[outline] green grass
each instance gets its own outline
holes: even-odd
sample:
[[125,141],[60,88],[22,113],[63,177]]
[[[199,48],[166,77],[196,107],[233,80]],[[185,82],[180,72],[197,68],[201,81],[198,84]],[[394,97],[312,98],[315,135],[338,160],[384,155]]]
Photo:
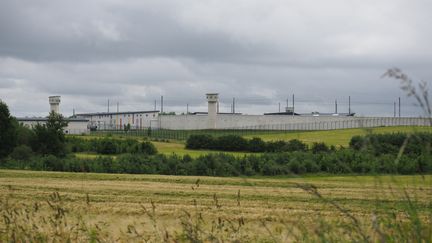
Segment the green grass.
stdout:
[[[187,154],[193,158],[208,154],[221,153],[220,151],[202,150],[193,150],[185,149],[185,144],[183,143],[176,143],[172,142],[168,143],[164,142],[152,142],[156,147],[157,148],[159,153],[166,154],[166,155],[175,154],[180,155],[182,156]],[[243,156],[251,153],[241,152],[224,152],[222,153],[230,154],[236,156]]]
[[266,141],[287,140],[298,139],[308,144],[311,144],[315,142],[323,142],[329,145],[342,146],[347,147],[351,138],[357,135],[365,135],[369,133],[392,133],[401,132],[405,133],[424,132],[432,132],[432,127],[414,127],[400,126],[398,127],[382,127],[366,129],[345,129],[322,131],[309,131],[295,132],[272,134],[265,134],[257,136],[253,135],[244,136],[247,138],[259,137]]
[[[236,156],[243,156],[252,153],[242,152],[226,152],[206,150],[193,150],[185,149],[184,143],[178,142],[152,142],[157,149],[159,153],[167,155],[171,155],[175,154],[181,156],[188,155],[192,157],[192,158],[196,158],[203,155],[210,154],[223,153],[230,154]],[[91,159],[99,157],[109,157],[116,158],[116,155],[104,155],[93,153],[80,152],[78,153],[74,153],[76,157],[81,158],[87,159]]]
[[[252,135],[245,135],[244,137],[248,138],[259,137],[266,141],[287,140],[298,139],[308,144],[311,144],[315,142],[323,142],[329,145],[341,146],[348,147],[350,139],[354,136],[359,135],[365,135],[369,133],[389,133],[402,132],[406,133],[421,132],[432,132],[432,127],[415,127],[399,126],[397,127],[382,127],[366,129],[345,129],[322,131],[292,131],[288,132],[272,131],[266,133],[262,131]],[[184,141],[174,140],[170,140],[170,142],[152,142],[156,147],[160,153],[170,155],[174,153],[181,156],[187,154],[193,157],[199,157],[199,156],[211,153],[220,153],[220,151],[198,150],[189,150],[185,149]],[[140,136],[129,136],[114,134],[110,137],[117,139],[137,139],[143,141],[147,138]],[[106,136],[102,134],[93,134],[91,135],[79,136],[80,138],[91,139],[100,138]],[[85,153],[78,153],[77,156],[83,158],[88,158],[95,157],[98,155]],[[237,152],[223,152],[238,156],[242,156],[251,153]],[[212,134],[222,135],[227,134],[226,131],[212,131]],[[200,131],[203,134],[207,131]]]

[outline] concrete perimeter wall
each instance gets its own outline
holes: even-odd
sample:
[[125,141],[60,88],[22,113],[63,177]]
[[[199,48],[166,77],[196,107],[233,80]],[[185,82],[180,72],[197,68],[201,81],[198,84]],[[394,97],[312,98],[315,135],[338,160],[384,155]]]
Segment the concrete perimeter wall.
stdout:
[[[329,116],[299,116],[273,115],[269,116],[259,115],[224,115],[216,116],[216,129],[232,129],[275,130],[324,130],[348,128],[374,127],[383,126],[431,126],[430,118],[419,118],[403,117],[399,118],[389,117],[361,117]],[[203,115],[178,115],[174,116],[160,116],[160,128],[164,129],[181,130],[193,130],[208,129],[207,120],[207,116]]]
[[[91,132],[88,128],[88,121],[72,121],[74,122],[69,121],[67,127],[63,131],[67,134],[87,134]],[[42,125],[46,123],[46,121],[25,120],[24,120],[20,119],[18,122],[23,125],[29,128],[33,128],[36,124],[40,124]]]

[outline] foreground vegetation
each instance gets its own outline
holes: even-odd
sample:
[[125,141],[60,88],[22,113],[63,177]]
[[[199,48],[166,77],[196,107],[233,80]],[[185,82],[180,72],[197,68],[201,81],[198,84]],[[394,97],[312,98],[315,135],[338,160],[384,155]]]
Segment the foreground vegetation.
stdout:
[[221,153],[202,155],[194,158],[188,155],[180,156],[175,154],[169,155],[159,154],[154,145],[146,140],[142,142],[130,139],[115,139],[111,138],[95,139],[68,138],[62,146],[67,151],[78,153],[94,153],[99,156],[76,156],[70,153],[63,155],[34,153],[32,149],[25,145],[17,146],[8,157],[0,161],[0,168],[54,171],[114,173],[181,175],[224,176],[269,176],[317,173],[344,174],[401,174],[432,173],[432,133],[404,134],[372,134],[365,136],[356,136],[351,139],[349,148],[338,148],[321,143],[315,143],[311,146],[297,140],[271,142],[265,142],[259,138],[255,138],[248,140],[242,137],[233,135],[214,137],[206,135],[193,135],[188,140],[186,146],[195,149],[214,149],[227,151],[250,152],[243,155],[232,155]]
[[387,176],[373,177],[369,176],[282,178],[230,178],[139,175],[95,174],[0,170],[0,212],[2,219],[0,223],[0,241],[28,242],[105,241],[140,242],[144,241],[189,242],[235,242],[339,241],[375,242],[380,241],[401,242],[426,242],[432,240],[432,190],[432,176]]

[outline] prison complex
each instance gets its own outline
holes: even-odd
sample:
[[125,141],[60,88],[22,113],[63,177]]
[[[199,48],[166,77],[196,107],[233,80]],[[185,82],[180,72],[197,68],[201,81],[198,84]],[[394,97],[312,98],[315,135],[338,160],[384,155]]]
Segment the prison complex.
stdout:
[[[430,118],[410,117],[358,117],[351,113],[346,113],[320,114],[315,112],[310,114],[301,114],[295,113],[293,107],[287,107],[286,112],[272,113],[267,113],[263,115],[244,115],[240,113],[218,113],[219,93],[208,93],[206,95],[208,106],[208,112],[199,112],[180,115],[162,115],[158,110],[142,111],[83,113],[77,114],[67,119],[69,125],[65,130],[66,133],[72,134],[87,133],[91,130],[122,130],[126,128],[129,130],[152,129],[191,130],[214,129],[233,129],[268,130],[324,130],[350,128],[358,128],[384,126],[430,126]],[[46,122],[48,118],[18,118],[19,122],[27,126],[32,126]],[[59,113],[60,96],[49,96],[50,110]]]

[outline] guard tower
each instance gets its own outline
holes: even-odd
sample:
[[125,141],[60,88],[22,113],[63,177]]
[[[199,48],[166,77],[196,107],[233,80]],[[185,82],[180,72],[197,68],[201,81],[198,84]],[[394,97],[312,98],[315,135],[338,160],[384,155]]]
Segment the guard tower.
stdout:
[[60,96],[50,96],[49,98],[50,108],[50,112],[54,111],[55,113],[59,113]]
[[217,106],[218,100],[218,93],[207,93],[206,95],[208,103],[208,121],[207,128],[210,129],[215,129],[216,127]]

